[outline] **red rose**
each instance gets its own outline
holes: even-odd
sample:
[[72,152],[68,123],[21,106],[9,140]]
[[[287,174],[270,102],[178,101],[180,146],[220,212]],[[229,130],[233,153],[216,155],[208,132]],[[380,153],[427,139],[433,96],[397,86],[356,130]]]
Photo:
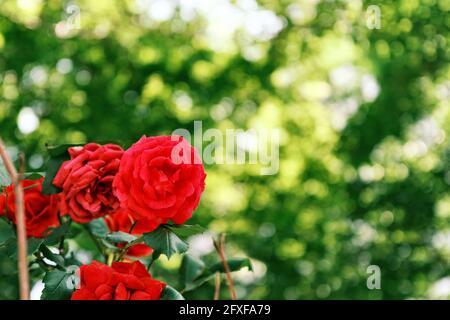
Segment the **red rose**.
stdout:
[[111,267],[95,261],[88,265],[84,265],[80,267],[80,288],[75,291],[72,295],[71,300],[159,300],[162,292],[166,284],[152,278],[142,263],[138,261],[132,263],[118,262],[114,262]]
[[5,198],[4,194],[0,193],[0,217],[4,215],[5,213],[6,215],[5,205],[6,207],[6,196]]
[[122,207],[126,210],[136,219],[146,219],[157,224],[165,223],[170,220],[177,224],[183,223],[192,216],[192,212],[197,208],[202,193],[205,187],[205,179],[206,175],[198,153],[186,140],[179,136],[169,136],[147,137],[143,136],[140,140],[128,149],[123,155],[119,170],[113,182],[114,192],[119,199]]
[[[42,194],[42,185],[44,178],[37,180],[23,180],[22,185],[24,189],[24,200],[27,236],[39,238],[46,236],[46,231],[51,227],[55,227],[59,226],[58,211],[58,195],[47,196]],[[16,224],[15,204],[14,185],[9,185],[0,196],[0,214],[6,214],[9,219]]]
[[72,147],[68,149],[71,159],[63,163],[53,181],[54,185],[62,189],[62,200],[61,208],[62,214],[69,214],[73,220],[79,223],[85,223],[115,211],[119,206],[118,199],[112,194],[112,182],[118,170],[123,151],[121,147],[113,144],[109,144],[102,146],[94,143],[90,143],[82,147]]
[[[139,236],[146,232],[150,232],[156,229],[158,225],[149,221],[142,219],[135,221],[133,219],[125,210],[120,209],[104,218],[111,232],[115,232],[120,231]],[[134,257],[141,257],[150,255],[154,251],[149,247],[142,243],[134,245],[127,250],[127,255]],[[123,244],[118,246],[120,247],[124,245]]]

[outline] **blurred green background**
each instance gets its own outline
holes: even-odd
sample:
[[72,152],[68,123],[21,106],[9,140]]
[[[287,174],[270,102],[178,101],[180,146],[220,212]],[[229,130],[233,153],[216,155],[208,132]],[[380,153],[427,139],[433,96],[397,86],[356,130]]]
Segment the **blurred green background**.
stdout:
[[[253,259],[255,272],[241,272],[235,275],[239,297],[249,299],[375,299],[444,298],[450,295],[450,109],[449,52],[450,0],[353,1],[287,0],[128,0],[120,1],[0,0],[0,136],[6,141],[13,156],[19,151],[26,152],[28,170],[42,171],[45,161],[45,142],[66,143],[116,141],[127,147],[142,135],[170,134],[176,128],[193,129],[193,120],[203,120],[203,128],[281,128],[280,169],[277,175],[261,176],[254,165],[209,165],[206,191],[192,221],[203,225],[213,232],[228,232],[228,255],[233,256],[248,255]],[[0,256],[0,299],[17,298],[17,274],[15,262]],[[369,290],[366,285],[368,265],[378,265],[381,270],[381,290]],[[209,237],[192,240],[196,255],[207,254],[212,250]],[[366,15],[370,5],[376,5],[381,14],[381,28],[370,28],[373,16]],[[212,284],[188,294],[187,298],[213,298]],[[168,274],[180,264],[179,256],[159,264]]]

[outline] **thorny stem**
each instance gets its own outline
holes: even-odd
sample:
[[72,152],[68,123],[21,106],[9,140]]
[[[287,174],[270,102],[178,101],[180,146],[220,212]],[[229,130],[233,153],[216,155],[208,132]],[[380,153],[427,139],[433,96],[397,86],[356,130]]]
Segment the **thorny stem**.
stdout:
[[225,253],[225,234],[222,233],[217,240],[213,240],[213,243],[216,250],[217,251],[220,258],[224,267],[225,272],[228,286],[231,299],[236,301],[237,297],[236,292],[234,286],[233,279],[232,281],[231,273],[227,260]]
[[24,191],[21,182],[25,167],[25,162],[22,154],[20,158],[20,171],[18,173],[14,166],[12,161],[7,152],[2,140],[0,138],[0,156],[2,160],[14,186],[15,202],[15,210],[17,225],[17,236],[18,258],[19,279],[20,295],[20,300],[29,300],[29,273],[27,263],[27,248],[26,221],[24,206]]

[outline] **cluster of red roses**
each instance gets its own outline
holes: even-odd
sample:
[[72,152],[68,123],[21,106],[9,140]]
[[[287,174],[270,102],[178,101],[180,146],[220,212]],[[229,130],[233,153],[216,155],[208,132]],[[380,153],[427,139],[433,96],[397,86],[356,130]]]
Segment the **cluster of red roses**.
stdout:
[[[181,224],[191,217],[198,204],[205,185],[205,172],[197,151],[185,140],[178,136],[169,136],[143,137],[125,152],[120,146],[112,144],[101,145],[93,143],[82,146],[69,148],[70,160],[63,162],[52,183],[61,189],[60,193],[53,195],[42,195],[43,180],[23,180],[27,233],[28,237],[45,237],[50,228],[59,226],[59,215],[69,215],[73,221],[83,224],[95,219],[103,217],[111,231],[121,231],[137,235],[152,231],[160,225],[171,221],[176,224]],[[164,286],[160,281],[153,280],[139,261],[132,264],[116,263],[111,267],[95,262],[90,265],[81,267],[81,288],[75,292],[72,299],[157,299]],[[0,196],[0,215],[4,214],[15,223],[14,193],[13,186],[8,186]],[[136,244],[126,253],[130,256],[143,256],[151,253],[151,249],[143,244]],[[179,163],[175,157],[192,160]]]
[[158,300],[162,292],[166,285],[163,282],[153,279],[146,269],[144,265],[138,261],[130,263],[120,262],[113,262],[111,268],[101,263],[94,261],[89,265],[81,266],[80,273],[81,284],[80,288],[73,293],[72,300]]

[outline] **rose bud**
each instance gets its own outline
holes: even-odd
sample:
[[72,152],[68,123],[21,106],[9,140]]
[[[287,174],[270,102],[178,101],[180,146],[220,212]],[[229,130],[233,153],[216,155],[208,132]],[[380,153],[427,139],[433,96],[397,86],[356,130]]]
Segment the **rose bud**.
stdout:
[[80,267],[80,288],[75,291],[72,295],[71,300],[159,300],[162,292],[166,286],[163,282],[153,279],[141,262],[137,261],[132,263],[118,262],[114,262],[111,267],[95,261],[88,265],[84,265]]

